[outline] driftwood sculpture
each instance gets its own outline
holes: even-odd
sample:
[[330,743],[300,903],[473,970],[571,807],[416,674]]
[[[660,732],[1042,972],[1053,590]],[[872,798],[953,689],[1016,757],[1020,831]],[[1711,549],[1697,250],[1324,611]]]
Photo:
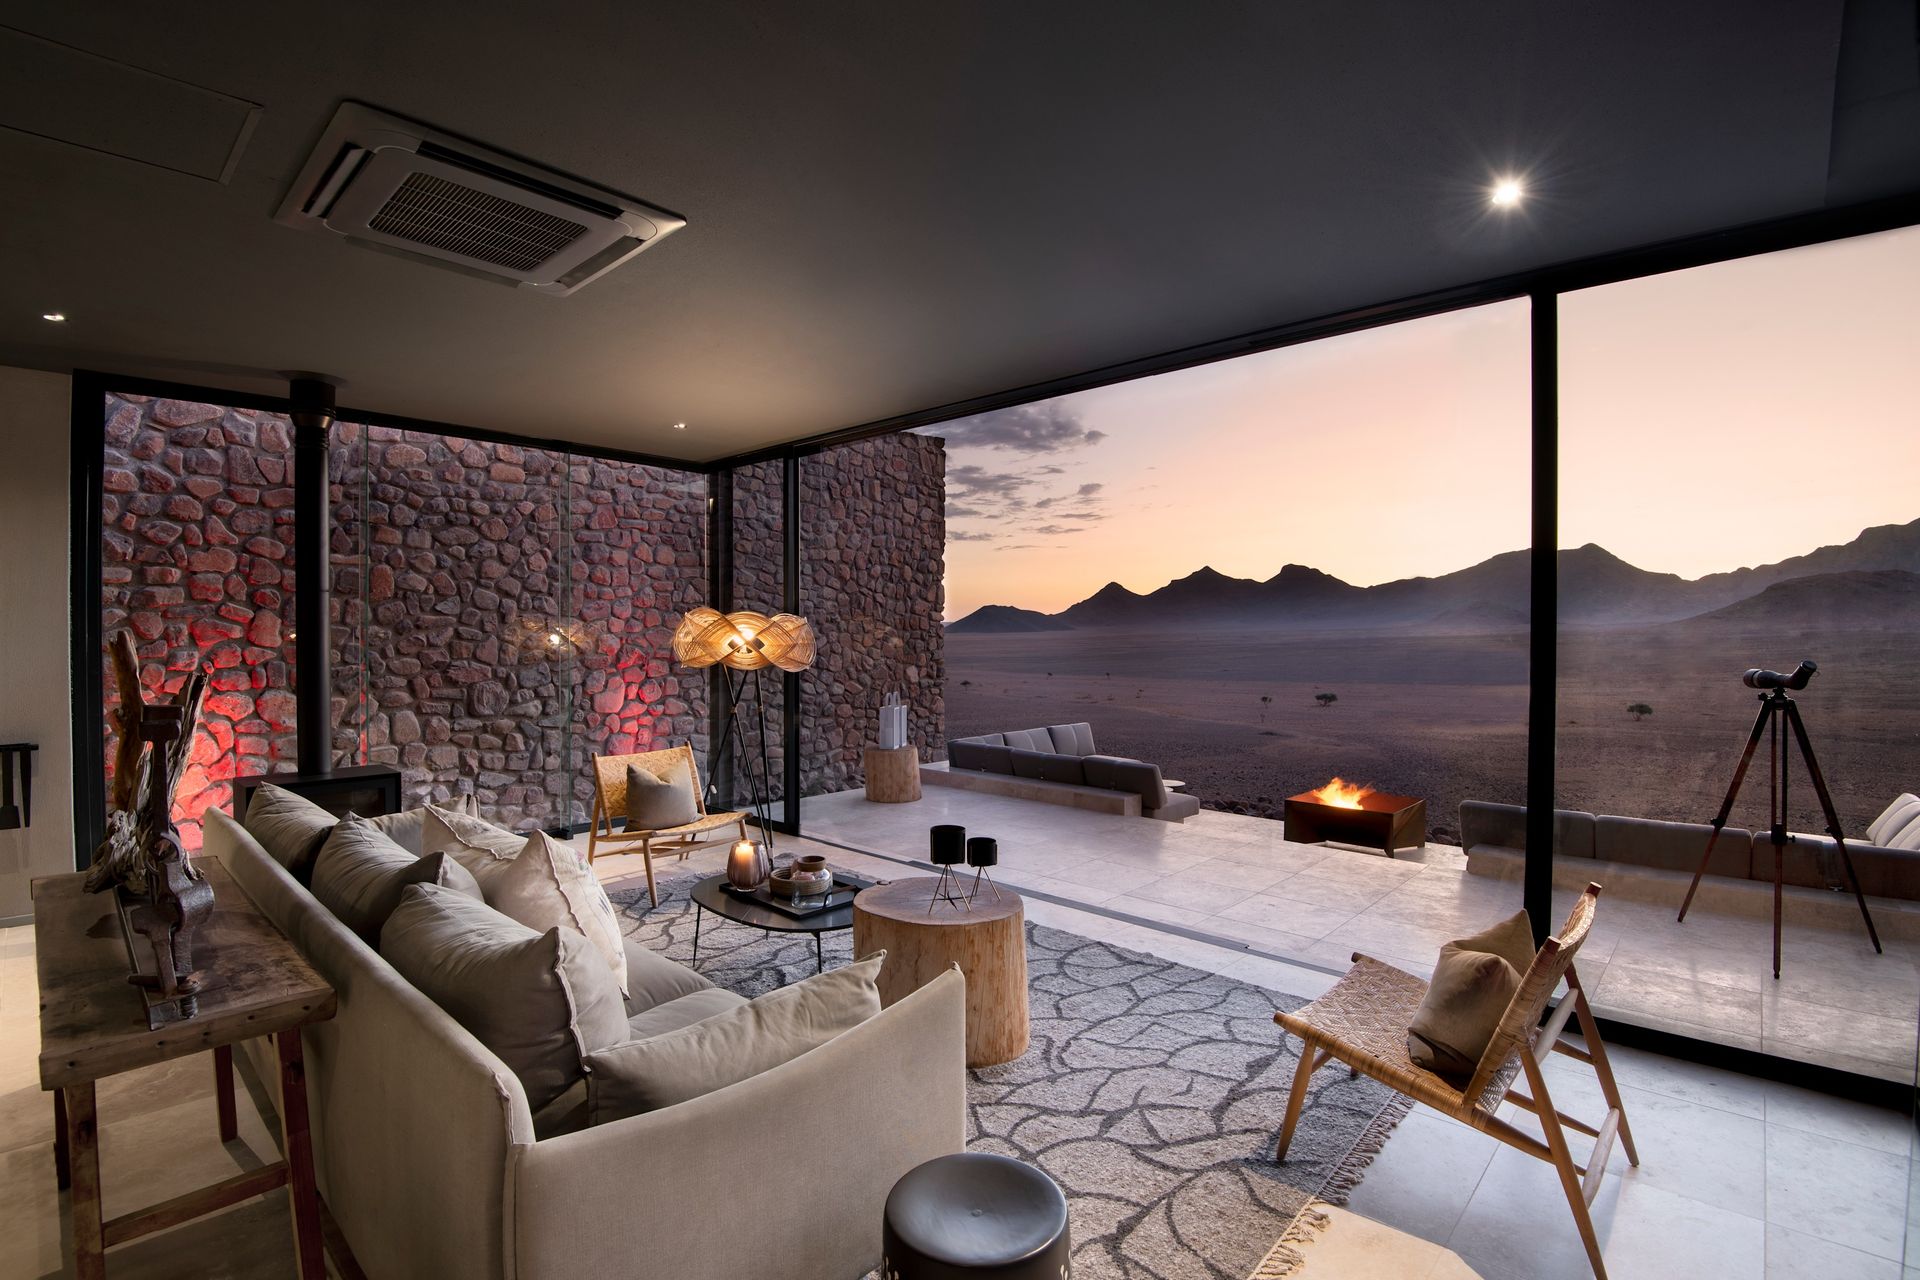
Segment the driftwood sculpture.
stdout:
[[173,784],[185,765],[206,685],[206,672],[197,669],[170,703],[146,703],[139,682],[137,661],[131,636],[121,631],[109,647],[119,698],[114,776],[105,833],[88,872],[85,887],[90,891],[116,890],[133,966],[129,981],[147,991],[150,1022],[171,1020],[163,1010],[177,1002],[177,1017],[193,1017],[203,981],[192,965],[193,934],[212,912],[213,891],[182,849],[171,815]]

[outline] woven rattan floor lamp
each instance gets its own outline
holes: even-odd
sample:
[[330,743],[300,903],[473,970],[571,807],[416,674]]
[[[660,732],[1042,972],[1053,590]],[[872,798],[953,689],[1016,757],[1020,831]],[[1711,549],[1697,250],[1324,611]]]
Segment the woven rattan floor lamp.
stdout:
[[745,735],[738,729],[739,707],[751,673],[754,682],[758,759],[752,750],[744,751],[751,809],[770,849],[774,845],[768,796],[770,785],[764,690],[759,675],[771,666],[787,673],[809,669],[816,657],[815,633],[806,619],[792,614],[766,615],[749,611],[726,613],[705,606],[689,611],[679,623],[672,642],[676,660],[696,670],[721,665],[727,703],[726,717],[708,763],[709,798],[718,786],[718,767],[731,743],[744,743]]

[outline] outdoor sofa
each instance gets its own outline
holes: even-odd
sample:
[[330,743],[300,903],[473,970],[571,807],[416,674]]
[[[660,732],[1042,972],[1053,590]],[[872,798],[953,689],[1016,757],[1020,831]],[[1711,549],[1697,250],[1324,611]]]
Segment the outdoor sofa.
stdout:
[[947,744],[949,770],[998,774],[1040,782],[1138,795],[1142,817],[1179,822],[1199,812],[1198,798],[1169,790],[1157,765],[1135,759],[1097,754],[1091,726],[1085,722],[952,739]]

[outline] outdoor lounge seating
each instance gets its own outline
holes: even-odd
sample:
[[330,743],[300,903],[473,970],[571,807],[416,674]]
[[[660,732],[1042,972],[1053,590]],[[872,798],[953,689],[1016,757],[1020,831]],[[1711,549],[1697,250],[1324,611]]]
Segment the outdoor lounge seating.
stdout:
[[[1178,823],[1200,811],[1197,798],[1169,790],[1157,765],[1129,758],[1097,754],[1090,724],[1084,722],[954,739],[948,742],[948,770],[1019,778],[1031,783],[1125,794],[1138,797],[1140,816]],[[1048,800],[1048,785],[1020,788],[1032,798]]]

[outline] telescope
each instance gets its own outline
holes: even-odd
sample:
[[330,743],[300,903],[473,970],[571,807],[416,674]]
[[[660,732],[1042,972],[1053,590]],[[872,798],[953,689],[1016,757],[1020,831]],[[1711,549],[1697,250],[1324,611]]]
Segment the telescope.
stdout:
[[1812,675],[1817,671],[1817,665],[1812,661],[1804,659],[1792,673],[1786,673],[1756,668],[1747,670],[1741,678],[1747,687],[1758,690],[1801,690],[1807,687]]

